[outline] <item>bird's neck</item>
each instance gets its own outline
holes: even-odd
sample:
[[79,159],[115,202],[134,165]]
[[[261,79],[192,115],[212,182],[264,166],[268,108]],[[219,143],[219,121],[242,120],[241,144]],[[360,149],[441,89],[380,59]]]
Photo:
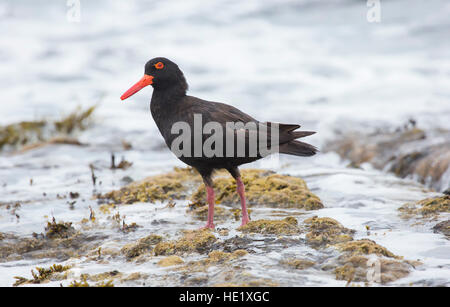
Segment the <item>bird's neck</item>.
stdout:
[[181,98],[185,96],[186,96],[186,88],[181,84],[176,84],[169,87],[161,88],[154,88],[153,94],[152,97],[152,102],[155,101],[160,101],[165,103],[165,104],[169,103],[176,102]]
[[181,84],[176,84],[172,86],[165,88],[154,88],[151,101],[150,109],[153,116],[158,125],[159,118],[163,118],[167,115],[165,114],[170,112],[186,95],[187,88]]

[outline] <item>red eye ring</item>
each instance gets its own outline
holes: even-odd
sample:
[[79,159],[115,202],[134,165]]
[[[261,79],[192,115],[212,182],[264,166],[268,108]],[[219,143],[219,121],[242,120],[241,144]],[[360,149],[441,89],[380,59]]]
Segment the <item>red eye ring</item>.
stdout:
[[156,69],[160,69],[164,68],[164,64],[161,62],[159,62],[154,65],[154,66]]

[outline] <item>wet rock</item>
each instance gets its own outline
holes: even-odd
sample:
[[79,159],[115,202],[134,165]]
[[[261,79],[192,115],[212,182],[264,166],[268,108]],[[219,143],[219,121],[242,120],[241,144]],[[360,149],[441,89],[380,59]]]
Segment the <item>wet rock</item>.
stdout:
[[248,252],[244,250],[240,249],[238,250],[233,251],[235,252],[229,253],[225,252],[216,250],[209,253],[207,261],[210,263],[222,263],[224,262],[242,257],[248,254]]
[[153,251],[155,256],[164,255],[169,255],[189,253],[197,252],[200,253],[205,253],[209,251],[216,240],[216,238],[208,228],[203,230],[185,231],[183,236],[179,240],[163,242],[158,243],[155,247]]
[[[204,220],[207,218],[208,210],[208,206],[203,203],[191,203],[188,207],[187,212],[191,214],[196,218],[199,219]],[[234,215],[232,211],[222,206],[218,205],[217,204],[214,208],[214,219],[221,220],[232,218]]]
[[314,266],[315,262],[303,259],[299,259],[296,258],[292,259],[282,260],[280,263],[299,270],[303,270],[308,268]]
[[365,282],[386,283],[394,281],[407,276],[414,267],[414,265],[419,265],[419,262],[404,261],[401,257],[395,255],[384,247],[377,244],[373,240],[364,239],[360,240],[341,243],[334,246],[342,253],[337,260],[338,265],[334,270],[337,280],[345,280],[349,283],[353,281],[356,282]]
[[[237,208],[232,208],[230,209],[219,205],[215,205],[214,210],[214,219],[220,221],[227,220],[233,218],[236,220],[240,220],[242,210]],[[202,220],[206,220],[208,212],[208,205],[206,205],[202,202],[195,202],[197,203],[192,203],[188,205],[187,213],[191,214],[197,219]],[[247,209],[249,218],[251,218],[252,209]]]
[[131,273],[125,277],[121,278],[121,283],[126,282],[140,280],[144,280],[148,278],[148,274],[143,273],[139,272],[133,272],[135,273]]
[[433,231],[436,233],[440,233],[444,234],[447,238],[450,238],[450,220],[446,220],[446,221],[441,222],[437,224],[433,227]]
[[378,256],[383,256],[393,258],[400,258],[385,248],[377,244],[373,241],[368,239],[364,239],[360,240],[341,243],[335,245],[340,251],[348,253],[352,256],[374,254]]
[[167,267],[177,265],[184,263],[183,259],[182,259],[178,256],[174,255],[161,259],[158,263],[158,265],[162,267]]
[[[71,257],[78,257],[85,254],[90,251],[98,248],[105,236],[94,235],[88,236],[69,227],[62,227],[60,223],[59,226],[53,227],[47,235],[34,233],[32,237],[21,237],[11,234],[4,234],[4,239],[0,241],[0,262],[27,259],[33,259],[54,258],[60,261],[66,260]],[[66,223],[66,226],[71,223]]]
[[[111,201],[117,204],[131,204],[137,202],[147,202],[164,201],[176,199],[186,199],[192,190],[195,190],[191,198],[192,203],[190,208],[198,211],[193,214],[200,216],[205,212],[207,207],[200,209],[206,198],[205,189],[200,176],[192,168],[175,168],[173,172],[146,178],[139,182],[132,183],[120,189],[96,196],[99,200]],[[276,174],[270,171],[249,169],[242,171],[242,176],[246,189],[247,200],[250,204],[284,208],[301,208],[306,210],[323,209],[323,205],[317,196],[311,193],[302,179],[295,177]],[[219,171],[214,181],[216,194],[216,202],[226,204],[241,204],[236,191],[236,187],[234,179],[224,171]],[[233,215],[237,216],[241,211],[232,211]],[[220,219],[220,206],[217,212]],[[227,215],[227,212],[222,212]]]
[[53,221],[47,223],[47,227],[45,229],[46,233],[45,234],[46,237],[51,239],[60,238],[67,238],[75,234],[75,230],[72,226],[71,222],[65,223],[67,222],[62,222],[56,223],[56,222],[53,218]]
[[437,197],[427,198],[414,203],[408,203],[402,206],[398,209],[400,212],[400,216],[404,218],[421,217],[428,217],[426,218],[435,217],[443,212],[450,212],[450,195],[443,195],[445,196]]
[[255,221],[251,221],[244,226],[239,227],[238,231],[239,230],[245,233],[275,234],[276,235],[288,235],[299,234],[300,232],[298,225],[297,219],[293,217],[288,217],[282,220],[267,220],[263,219]]
[[140,239],[135,243],[130,243],[125,245],[121,250],[122,254],[124,254],[127,259],[129,260],[151,251],[152,247],[162,241],[162,237],[161,236],[152,234],[146,237]]
[[[309,191],[305,182],[301,178],[285,175],[280,175],[271,171],[251,169],[246,169],[241,172],[242,179],[245,185],[246,191],[246,197],[249,204],[254,205],[259,205],[278,208],[299,208],[307,210],[313,210],[323,208],[323,205],[318,197]],[[218,177],[214,179],[214,184],[217,201],[224,204],[240,204],[240,200],[236,190],[236,184],[234,180],[231,176],[224,176],[218,173]],[[203,201],[206,197],[204,185],[200,185],[190,199],[195,202]]]
[[175,168],[174,171],[165,174],[149,177],[141,181],[132,183],[124,187],[119,190],[115,190],[105,194],[96,196],[98,199],[111,201],[117,204],[130,204],[138,202],[146,202],[165,201],[175,199],[185,199],[187,196],[192,184],[199,184],[201,177],[192,168]]
[[346,133],[327,143],[323,149],[324,152],[333,151],[339,154],[342,158],[350,160],[352,165],[357,166],[363,163],[368,162],[378,169],[387,169],[401,177],[413,177],[418,179],[421,183],[426,184],[438,190],[444,190],[448,188],[448,182],[443,181],[444,173],[448,171],[450,167],[450,137],[449,132],[441,132],[442,139],[448,140],[438,144],[430,143],[424,131],[418,128],[414,127],[406,129],[399,129],[395,132],[385,131],[377,131],[371,134],[367,135],[355,132],[353,133]]
[[104,281],[106,280],[111,281],[116,278],[121,278],[123,275],[123,273],[122,273],[117,270],[113,270],[113,271],[104,272],[96,274],[82,274],[82,279],[97,282]]
[[319,218],[315,216],[307,219],[303,222],[309,231],[306,235],[307,244],[308,243],[314,246],[318,246],[330,244],[334,244],[353,240],[352,236],[355,230],[348,229],[344,227],[337,221],[331,218],[325,217]]

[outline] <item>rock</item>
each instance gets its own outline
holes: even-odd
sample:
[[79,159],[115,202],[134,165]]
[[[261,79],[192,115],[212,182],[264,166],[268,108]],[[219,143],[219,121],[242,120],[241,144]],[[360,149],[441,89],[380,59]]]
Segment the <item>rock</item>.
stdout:
[[331,218],[326,217],[318,218],[316,215],[315,217],[309,218],[304,221],[307,229],[310,230],[306,235],[306,239],[309,244],[316,246],[345,242],[353,240],[352,236],[355,230],[348,229],[344,227],[338,222]]
[[161,236],[152,234],[146,237],[140,239],[135,243],[130,243],[125,245],[121,250],[121,251],[126,257],[129,260],[139,256],[147,252],[151,251],[153,245],[155,245],[162,241],[162,237]]
[[48,222],[46,227],[45,230],[46,231],[45,236],[50,239],[61,238],[67,238],[75,234],[75,230],[72,226],[71,222],[66,223],[64,222],[55,223],[57,222],[54,219],[52,222]]
[[[207,206],[203,205],[206,198],[205,189],[200,176],[191,168],[175,168],[173,172],[150,177],[138,182],[134,182],[117,190],[96,196],[100,201],[111,202],[118,204],[130,204],[138,202],[150,202],[189,198],[190,191],[195,190],[190,198],[192,202],[189,208],[194,215],[203,218],[207,211]],[[270,171],[251,169],[241,171],[246,190],[246,197],[249,204],[280,208],[299,208],[307,210],[323,209],[323,205],[317,196],[310,192],[303,180],[297,177],[276,174]],[[240,205],[240,200],[236,190],[236,185],[234,179],[224,171],[218,171],[214,182],[217,202],[230,205]],[[231,216],[239,217],[241,209],[226,210],[217,205],[216,215],[219,219]]]
[[184,263],[184,261],[179,257],[174,255],[161,259],[158,263],[158,265],[162,267],[167,267],[177,265]]
[[[241,174],[246,190],[246,196],[247,200],[250,205],[258,205],[279,208],[299,208],[307,210],[313,210],[323,208],[323,205],[318,197],[309,191],[305,182],[301,178],[285,175],[280,175],[271,171],[251,169],[242,170]],[[223,173],[218,173],[218,178],[214,178],[214,184],[217,201],[224,204],[240,204],[240,200],[236,190],[236,185],[234,179],[230,176],[223,177]],[[203,201],[206,197],[204,185],[200,185],[190,199],[194,202]]]
[[374,254],[378,256],[383,256],[393,258],[400,258],[389,251],[385,248],[377,244],[373,241],[368,239],[363,239],[361,240],[353,241],[342,243],[335,245],[340,251],[349,253],[353,256]]
[[282,260],[280,263],[294,268],[299,270],[303,270],[313,266],[315,263],[315,262],[303,259],[299,259],[296,258],[292,259]]
[[165,255],[169,255],[189,253],[197,252],[200,253],[206,253],[211,249],[212,245],[216,240],[216,238],[209,229],[205,229],[201,230],[185,231],[184,235],[180,239],[175,241],[161,242],[157,244],[153,250],[154,256]]
[[239,227],[238,230],[247,233],[274,234],[279,235],[288,235],[299,234],[300,232],[298,225],[297,219],[293,217],[288,217],[282,220],[267,220],[263,219],[255,221],[250,221],[247,225]]
[[409,203],[405,204],[398,209],[400,212],[401,217],[405,218],[420,217],[434,217],[438,215],[443,212],[450,212],[450,195],[443,195],[445,196],[437,197],[427,198],[414,203]]
[[200,184],[201,178],[192,168],[175,168],[174,171],[165,174],[149,177],[141,181],[132,183],[124,187],[119,190],[115,190],[105,194],[96,196],[99,200],[110,200],[116,204],[130,204],[138,202],[148,202],[165,201],[175,199],[185,199],[187,196],[192,184]]
[[450,220],[446,220],[446,221],[441,222],[437,224],[433,227],[434,232],[436,233],[440,233],[444,234],[447,238],[450,238]]
[[407,276],[414,267],[414,265],[419,265],[419,262],[403,261],[401,257],[395,255],[384,247],[377,244],[373,240],[363,239],[362,240],[352,241],[334,245],[338,250],[342,252],[337,261],[338,265],[334,270],[337,280],[345,280],[349,283],[353,281],[358,282],[365,282],[386,283],[394,281]]
[[367,135],[356,132],[343,134],[334,140],[327,143],[323,149],[324,152],[333,151],[337,153],[343,158],[351,161],[351,165],[358,166],[363,163],[368,162],[378,169],[388,169],[403,178],[407,176],[417,178],[422,184],[427,184],[438,190],[445,190],[448,186],[448,182],[443,181],[444,173],[448,171],[450,167],[450,137],[449,132],[441,132],[442,138],[448,140],[438,144],[430,143],[423,130],[414,127],[413,129],[399,130],[394,132],[384,131],[380,131]]

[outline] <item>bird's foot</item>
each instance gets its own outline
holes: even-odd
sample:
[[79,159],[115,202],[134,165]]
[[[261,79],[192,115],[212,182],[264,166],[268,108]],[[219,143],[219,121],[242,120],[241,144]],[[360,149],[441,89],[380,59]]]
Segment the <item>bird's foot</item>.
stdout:
[[249,218],[247,217],[243,217],[242,220],[241,227],[246,225],[249,221]]
[[199,229],[199,230],[208,229],[215,229],[215,227],[214,223],[209,223],[209,221],[206,225],[200,228]]

